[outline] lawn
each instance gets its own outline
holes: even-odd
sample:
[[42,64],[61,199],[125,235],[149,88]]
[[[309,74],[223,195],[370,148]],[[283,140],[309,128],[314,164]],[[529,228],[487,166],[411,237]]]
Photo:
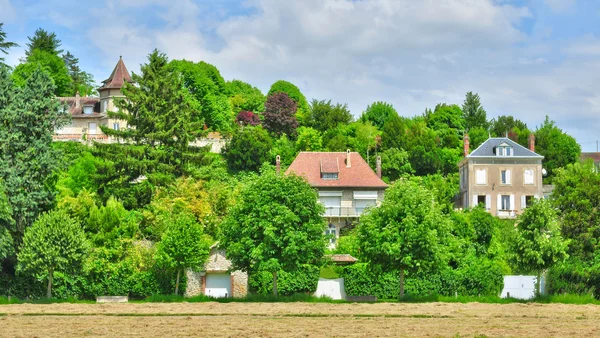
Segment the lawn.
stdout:
[[442,303],[385,303],[367,304],[287,303],[223,303],[207,302],[201,303],[78,304],[22,304],[0,305],[0,337],[72,337],[91,336],[112,337],[135,336],[181,336],[238,337],[254,336],[269,337],[344,336],[356,337],[405,336],[439,336],[462,337],[508,336],[600,336],[600,305],[547,304],[533,303],[524,304]]

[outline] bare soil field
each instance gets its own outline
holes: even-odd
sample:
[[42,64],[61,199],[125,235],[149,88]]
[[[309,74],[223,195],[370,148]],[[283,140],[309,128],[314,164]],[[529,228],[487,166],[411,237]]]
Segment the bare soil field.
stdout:
[[587,337],[600,336],[600,305],[534,304],[429,303],[415,304],[386,303],[370,304],[276,303],[132,303],[126,304],[98,304],[0,305],[0,337],[129,337],[138,336],[171,337],[175,336],[236,337],[391,337],[405,336],[426,337],[494,337],[498,336],[517,337]]

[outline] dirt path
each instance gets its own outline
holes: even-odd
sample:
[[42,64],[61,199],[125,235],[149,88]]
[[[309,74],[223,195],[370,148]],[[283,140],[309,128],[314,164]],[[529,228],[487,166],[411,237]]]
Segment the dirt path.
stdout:
[[588,305],[544,304],[509,304],[505,305],[472,303],[468,304],[442,303],[408,304],[381,303],[377,304],[320,304],[298,303],[180,303],[154,304],[65,304],[35,305],[29,304],[0,306],[0,337],[70,337],[91,336],[114,337],[143,336],[180,336],[241,337],[259,336],[266,337],[346,336],[353,337],[430,336],[450,336],[471,337],[478,336],[561,336],[565,337],[600,336],[600,306]]

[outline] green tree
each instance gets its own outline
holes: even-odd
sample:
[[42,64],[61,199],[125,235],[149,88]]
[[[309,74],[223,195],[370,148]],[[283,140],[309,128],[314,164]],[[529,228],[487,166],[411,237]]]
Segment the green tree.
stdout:
[[211,239],[204,235],[202,227],[192,215],[181,214],[178,218],[171,219],[166,231],[158,245],[157,252],[157,262],[162,265],[177,271],[175,290],[175,295],[179,294],[179,287],[180,275],[186,269],[190,269],[197,271],[202,269],[209,255],[210,251]]
[[236,116],[240,111],[248,111],[256,113],[262,113],[264,110],[264,104],[266,100],[265,96],[258,88],[254,87],[247,83],[239,80],[234,80],[225,82],[225,88],[228,94],[232,106],[233,112]]
[[545,199],[539,199],[533,203],[532,207],[527,207],[521,216],[519,216],[516,227],[517,235],[515,239],[511,244],[513,253],[512,258],[516,266],[524,271],[535,271],[537,275],[536,292],[537,296],[540,292],[540,285],[541,275],[543,271],[564,260],[568,257],[567,250],[568,242],[563,239],[560,233],[560,228],[557,215],[550,202]]
[[13,80],[16,85],[21,87],[24,86],[28,79],[40,66],[49,75],[53,82],[55,87],[53,95],[58,96],[69,96],[71,93],[71,89],[72,81],[67,68],[62,58],[58,56],[40,49],[36,49],[31,52],[27,59],[27,62],[19,64],[14,70],[12,76]]
[[468,130],[468,134],[470,141],[470,148],[472,152],[474,150],[486,141],[490,136],[489,131],[481,127],[474,127],[476,128],[471,128]]
[[554,189],[551,199],[560,216],[562,236],[570,240],[569,255],[579,257],[584,261],[592,262],[600,247],[598,240],[600,236],[600,173],[596,172],[593,163],[574,163],[562,168],[556,169],[553,181]]
[[279,139],[275,140],[273,146],[271,150],[271,163],[274,163],[277,155],[279,155],[282,166],[289,166],[294,160],[298,153],[296,143],[288,138],[284,133]]
[[322,150],[322,139],[320,134],[318,130],[308,127],[299,127],[298,130],[298,136],[296,144],[298,151],[318,151]]
[[511,116],[502,115],[490,121],[490,132],[493,137],[508,137],[512,140],[526,147],[528,146],[528,138],[531,133],[529,129],[525,123]]
[[187,99],[191,101],[192,97],[196,102],[190,104],[195,107],[194,115],[197,111],[201,113],[195,120],[203,119],[208,128],[212,130],[227,132],[231,130],[235,116],[232,111],[231,103],[227,95],[227,91],[225,82],[217,68],[203,61],[196,63],[185,60],[174,60],[170,62],[170,66],[176,73],[181,74],[183,81],[183,86],[189,91],[190,95]]
[[85,234],[78,222],[72,218],[65,212],[61,210],[56,210],[42,215],[33,225],[26,230],[18,256],[18,271],[27,272],[37,275],[45,275],[48,281],[46,298],[51,298],[54,273],[71,271],[77,268],[87,253],[87,244]]
[[387,182],[394,182],[402,176],[408,174],[413,174],[414,172],[411,165],[409,161],[409,155],[406,151],[399,149],[395,148],[391,148],[382,152],[381,155],[382,165],[381,163],[382,175],[383,179]]
[[485,206],[479,205],[470,211],[469,216],[468,214],[469,221],[474,230],[473,244],[475,245],[477,253],[485,255],[487,252],[492,240],[493,235],[498,225],[498,220],[488,212],[485,210]]
[[353,118],[346,104],[339,104],[333,105],[330,100],[326,101],[313,99],[310,104],[308,113],[304,119],[303,124],[323,132],[335,128],[340,124],[349,124]]
[[397,112],[391,104],[381,101],[377,101],[367,107],[359,119],[364,122],[370,121],[374,126],[381,130],[384,128],[385,124],[399,116]]
[[0,179],[0,273],[2,270],[2,261],[13,254],[14,250],[12,237],[9,231],[13,225],[13,221],[11,216],[12,212],[10,204],[8,199],[6,193],[3,182]]
[[426,271],[434,271],[443,266],[446,235],[449,230],[449,221],[440,211],[436,204],[432,193],[415,182],[404,180],[398,180],[388,191],[380,207],[370,209],[361,219],[358,229],[358,238],[363,255],[371,262],[389,269],[399,270],[400,298],[404,298],[404,277],[405,271],[415,272]]
[[569,135],[556,126],[555,122],[550,120],[547,115],[544,123],[535,131],[536,143],[536,152],[544,156],[543,166],[547,170],[548,174],[546,178],[549,183],[551,183],[556,169],[579,161],[581,151],[581,147],[572,136]]
[[223,150],[229,169],[235,171],[257,171],[261,167],[263,163],[269,161],[272,140],[268,133],[260,126],[254,127],[245,127],[234,135]]
[[124,120],[130,128],[115,130],[105,126],[100,126],[104,133],[124,141],[124,144],[98,144],[93,153],[104,160],[97,167],[101,195],[106,197],[113,195],[123,201],[127,207],[139,207],[149,202],[153,186],[167,185],[173,178],[184,175],[193,165],[201,163],[207,150],[193,145],[202,130],[202,121],[195,117],[196,108],[188,90],[184,88],[181,77],[170,69],[167,57],[155,49],[148,57],[148,63],[141,66],[141,75],[132,74],[132,79],[136,85],[126,83],[122,90],[126,98],[114,101],[119,111],[108,113],[109,118]]
[[[8,54],[8,50],[13,47],[18,47],[18,44],[9,41],[5,41],[6,39],[6,34],[3,29],[3,23],[0,22],[0,51],[4,54]],[[0,56],[0,64],[2,64],[4,60],[4,58]]]
[[480,99],[479,94],[471,92],[467,92],[462,107],[463,114],[465,122],[465,127],[469,130],[476,128],[480,128],[487,129],[488,125],[486,112],[480,103]]
[[28,37],[29,43],[26,44],[28,48],[25,52],[28,60],[33,55],[35,50],[39,50],[50,54],[55,56],[59,56],[64,50],[59,49],[61,45],[61,40],[59,40],[54,32],[49,32],[39,27],[35,32],[33,37]]
[[461,108],[457,105],[437,104],[433,112],[426,110],[424,117],[428,127],[432,129],[437,134],[439,141],[438,146],[445,148],[456,148],[460,147],[460,143],[462,138],[462,134],[465,130],[465,120]]
[[284,93],[296,103],[296,109],[295,114],[298,121],[302,122],[309,110],[309,106],[307,101],[305,97],[301,92],[298,87],[291,83],[283,80],[279,80],[272,84],[268,92],[267,97],[271,96],[272,94],[279,93]]
[[68,73],[71,79],[70,90],[69,96],[75,96],[78,91],[82,96],[88,96],[95,93],[94,82],[93,76],[91,74],[81,70],[79,66],[79,59],[69,52],[61,56],[68,70]]
[[60,103],[54,96],[54,86],[49,76],[39,66],[28,78],[22,88],[16,88],[12,83],[5,67],[0,67],[0,177],[4,182],[14,222],[11,231],[16,244],[18,245],[26,227],[32,224],[41,212],[48,210],[54,202],[54,173],[62,167],[60,154],[52,146],[52,136],[55,130],[61,128],[69,121],[67,115],[59,112]]
[[234,268],[249,272],[254,271],[269,271],[273,277],[273,294],[277,297],[277,271],[282,270],[290,273],[298,270],[303,264],[319,264],[325,250],[325,242],[324,233],[326,224],[322,216],[324,209],[318,201],[317,194],[304,179],[297,176],[278,175],[269,171],[263,171],[261,175],[243,187],[239,197],[239,203],[233,208],[221,227],[220,246],[225,248]]

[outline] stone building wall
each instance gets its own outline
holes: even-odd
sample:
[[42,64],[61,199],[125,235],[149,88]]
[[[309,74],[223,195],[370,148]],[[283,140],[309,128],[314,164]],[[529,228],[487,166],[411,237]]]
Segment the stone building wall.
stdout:
[[[211,251],[209,258],[202,272],[195,272],[191,270],[186,271],[187,283],[185,297],[191,297],[203,294],[203,280],[206,273],[226,273],[231,267],[231,262],[226,257],[225,251],[214,247]],[[233,278],[232,292],[234,297],[243,297],[247,295],[248,289],[248,274],[237,270],[230,273]]]

